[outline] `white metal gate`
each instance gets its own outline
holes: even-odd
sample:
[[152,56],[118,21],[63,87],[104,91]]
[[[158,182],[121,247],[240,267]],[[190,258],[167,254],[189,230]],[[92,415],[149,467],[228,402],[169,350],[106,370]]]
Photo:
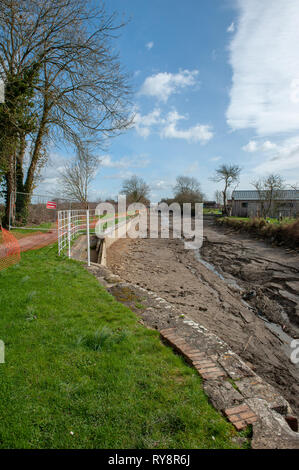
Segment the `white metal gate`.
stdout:
[[109,214],[98,215],[95,210],[80,210],[71,209],[67,210],[58,210],[58,253],[60,255],[67,251],[69,259],[72,255],[72,242],[81,235],[86,235],[87,241],[87,256],[88,266],[90,266],[90,236],[96,233],[96,227],[99,221],[100,223],[99,229],[101,233],[110,234],[114,239],[114,230],[118,231],[120,227],[127,224],[127,219],[137,216],[135,212],[130,215],[126,213],[116,215],[113,213]]
[[89,210],[62,210],[58,212],[58,252],[60,256],[67,249],[69,259],[71,256],[71,248],[72,242],[79,236],[86,233],[87,239],[87,254],[88,266],[90,266],[90,215]]

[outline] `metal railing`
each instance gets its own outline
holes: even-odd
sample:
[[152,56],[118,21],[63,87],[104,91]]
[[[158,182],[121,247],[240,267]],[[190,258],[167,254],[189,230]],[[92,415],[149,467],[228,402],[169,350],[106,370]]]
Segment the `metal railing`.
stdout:
[[70,259],[72,255],[71,250],[73,241],[82,235],[86,235],[87,241],[87,256],[88,266],[90,266],[90,236],[96,233],[96,226],[98,222],[101,222],[100,228],[102,233],[107,234],[112,233],[120,227],[127,223],[128,218],[136,217],[137,212],[133,212],[129,215],[128,213],[120,214],[106,214],[100,215],[96,214],[96,210],[77,210],[72,209],[68,210],[59,210],[57,213],[58,217],[57,221],[58,229],[58,254],[60,255],[66,251]]
[[62,210],[58,212],[58,252],[60,256],[67,248],[68,256],[71,259],[71,247],[72,243],[79,235],[86,234],[87,238],[87,248],[88,266],[90,266],[90,233],[92,228],[95,228],[90,226],[90,210]]

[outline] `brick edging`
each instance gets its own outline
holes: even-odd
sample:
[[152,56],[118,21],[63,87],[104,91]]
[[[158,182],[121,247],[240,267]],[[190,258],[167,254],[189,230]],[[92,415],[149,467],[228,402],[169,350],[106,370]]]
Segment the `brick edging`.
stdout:
[[[212,358],[205,353],[188,345],[184,339],[177,334],[175,328],[169,328],[160,330],[161,339],[183,356],[190,365],[195,368],[204,381],[212,381],[218,379],[228,379],[228,376],[222,367],[218,366],[212,359]],[[247,404],[242,404],[242,405],[222,410],[227,418],[235,427],[239,431],[258,421],[258,417],[250,408]]]

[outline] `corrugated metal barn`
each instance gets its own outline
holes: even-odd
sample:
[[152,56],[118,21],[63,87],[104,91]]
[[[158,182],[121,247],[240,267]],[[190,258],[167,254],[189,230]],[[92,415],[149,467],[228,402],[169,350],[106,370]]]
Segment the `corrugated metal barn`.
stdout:
[[[269,205],[269,198],[266,191],[259,192],[255,190],[240,190],[232,192],[232,216],[243,217],[254,217],[263,215],[262,205]],[[295,217],[299,216],[299,190],[281,190],[276,193],[274,199],[270,205],[269,216],[272,217]]]

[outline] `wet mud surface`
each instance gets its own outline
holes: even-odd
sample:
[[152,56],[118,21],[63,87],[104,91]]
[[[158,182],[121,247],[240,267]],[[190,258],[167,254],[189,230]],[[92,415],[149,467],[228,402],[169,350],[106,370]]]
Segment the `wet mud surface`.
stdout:
[[[290,340],[299,336],[298,308],[299,264],[298,254],[278,248],[274,248],[261,242],[216,227],[208,219],[204,225],[204,243],[201,250],[185,250],[183,240],[173,239],[121,239],[115,242],[108,251],[108,267],[126,281],[155,292],[181,312],[219,336],[261,376],[268,382],[275,386],[290,403],[296,413],[299,414],[299,366],[292,363],[290,359]],[[157,317],[146,319],[149,326],[157,327]]]

